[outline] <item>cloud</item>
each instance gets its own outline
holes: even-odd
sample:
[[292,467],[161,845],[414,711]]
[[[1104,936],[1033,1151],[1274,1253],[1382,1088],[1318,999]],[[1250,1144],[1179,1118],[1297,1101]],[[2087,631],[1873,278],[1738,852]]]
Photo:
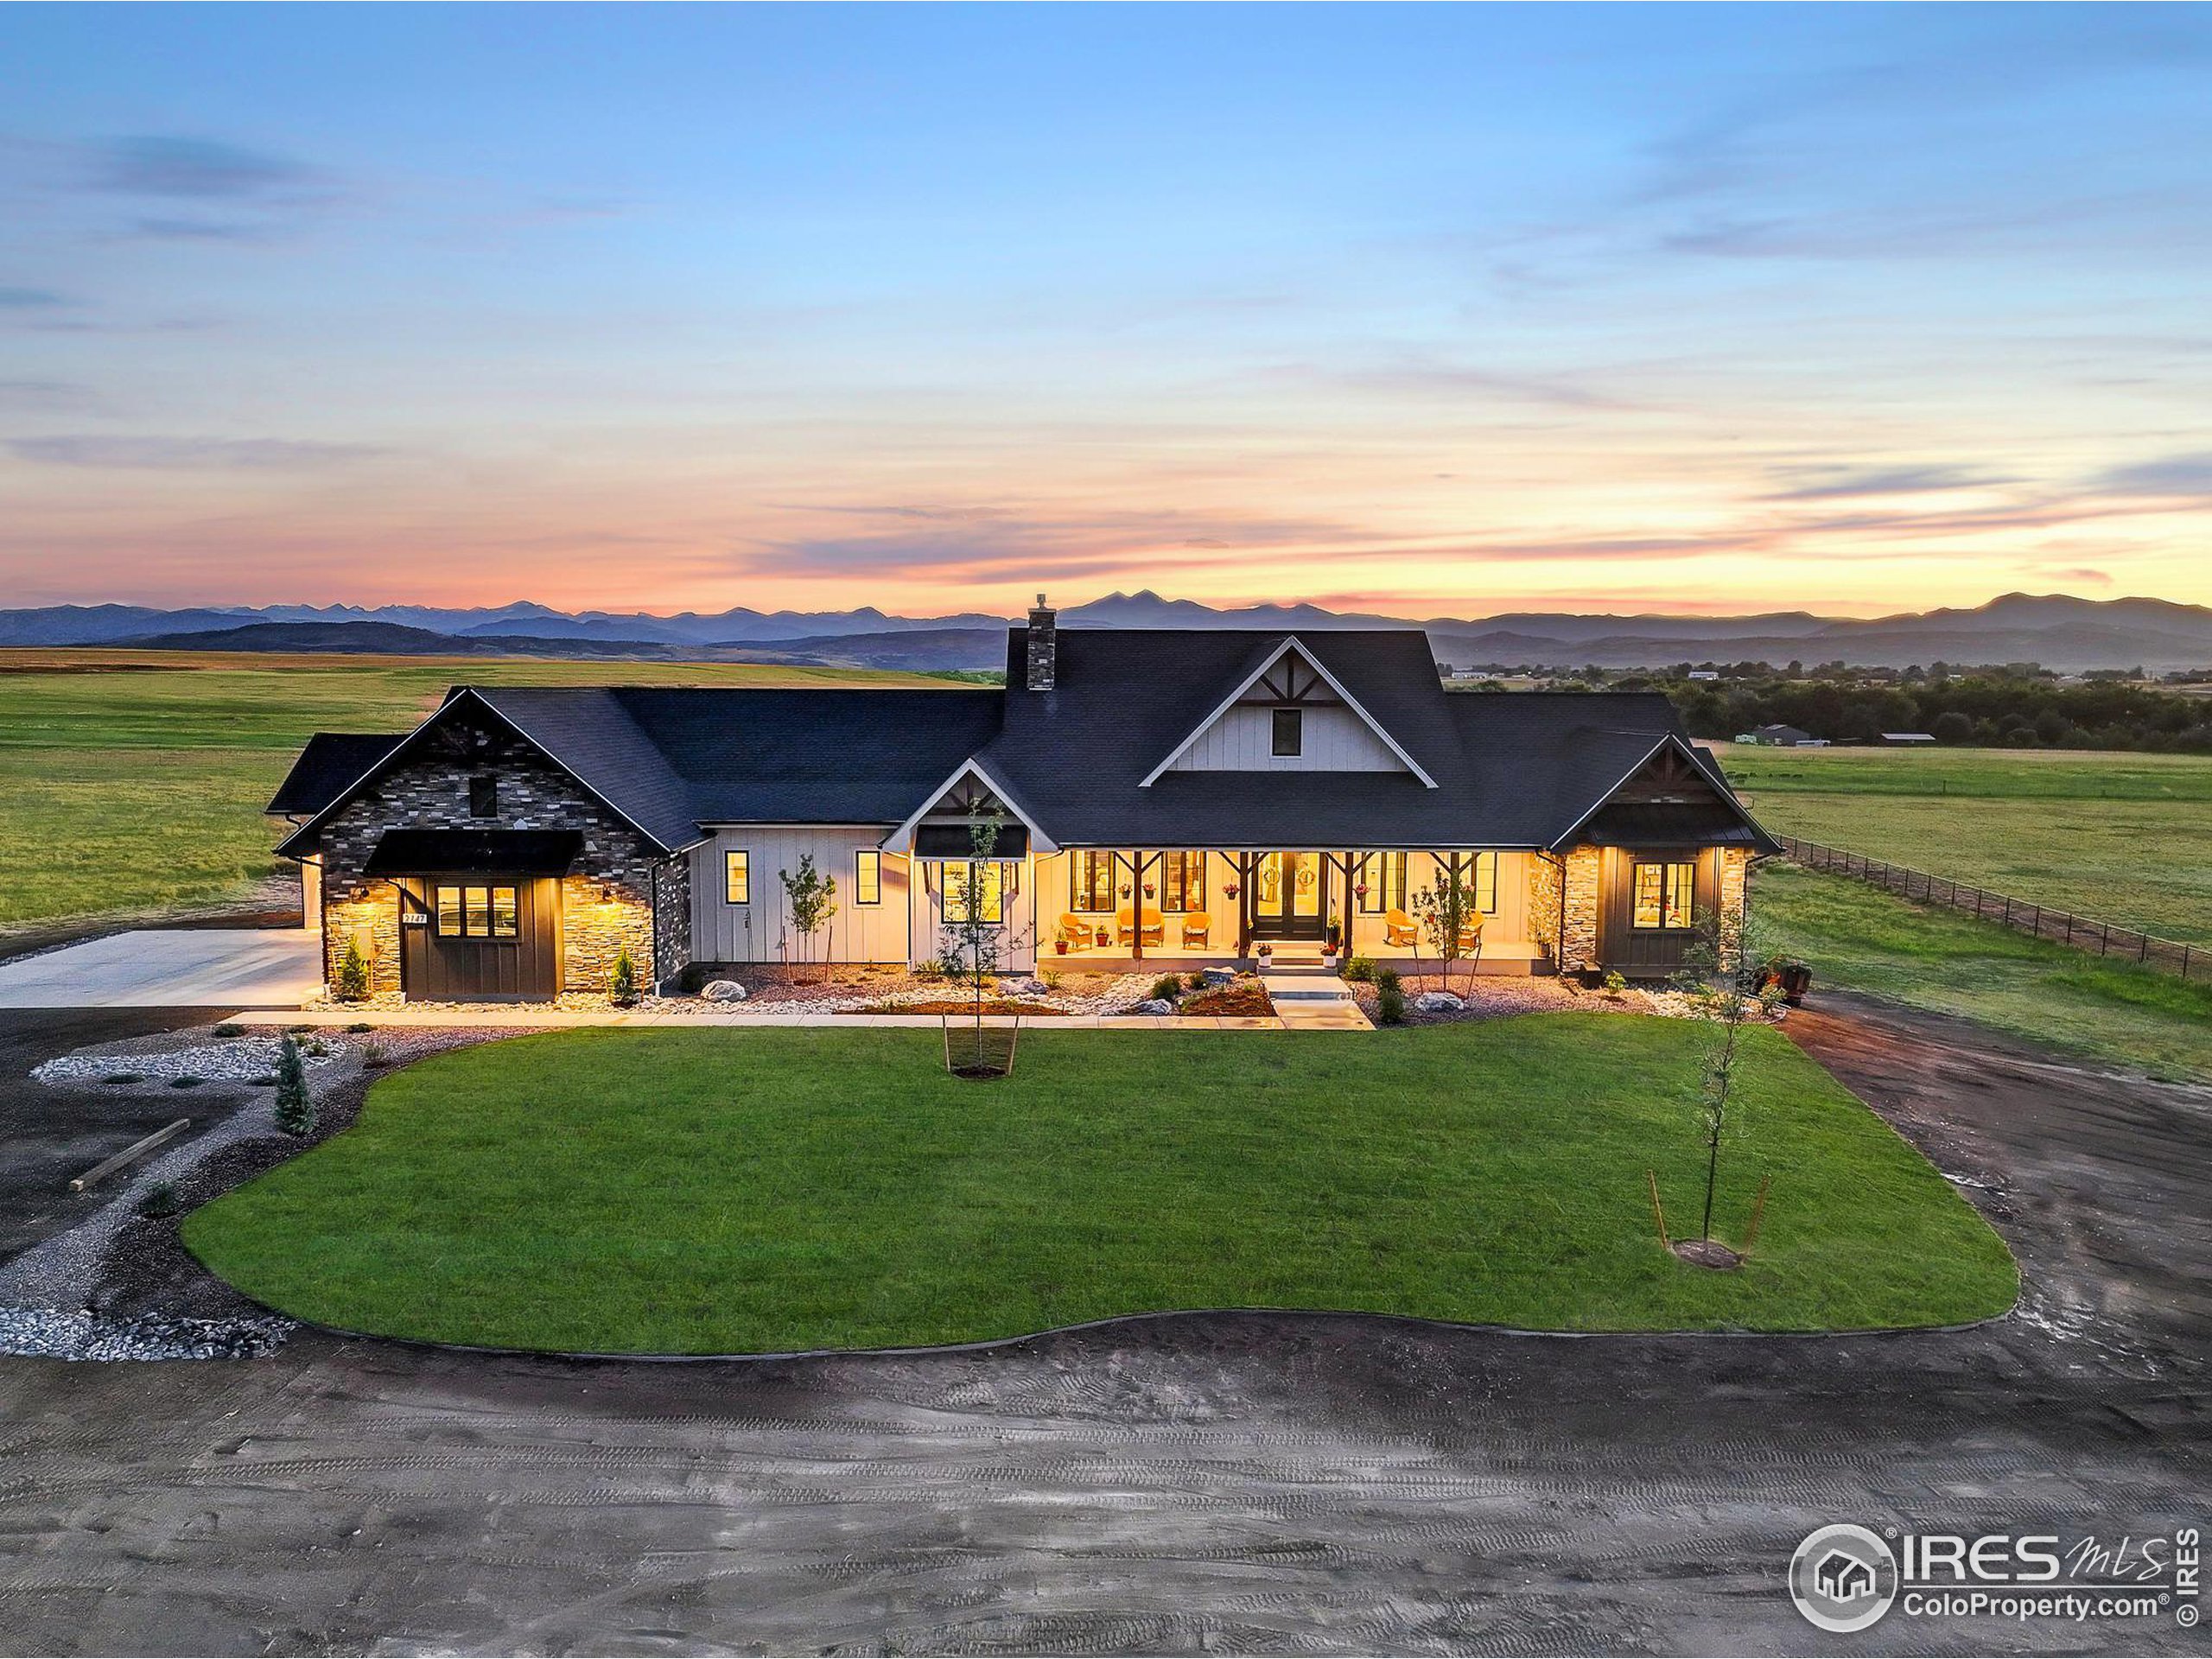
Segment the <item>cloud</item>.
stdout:
[[127,234],[147,239],[259,244],[274,240],[283,232],[273,225],[175,218],[142,218],[132,222]]
[[2070,567],[2046,570],[2044,574],[2055,579],[2080,582],[2107,586],[2114,580],[2107,571],[2090,567]]
[[69,302],[60,293],[48,289],[10,286],[0,288],[0,308],[48,308],[65,305]]
[[289,159],[216,141],[165,135],[138,135],[106,140],[92,147],[94,188],[122,194],[207,200],[257,199],[318,185],[325,181],[321,173]]
[[157,436],[109,436],[92,435],[56,435],[10,440],[6,448],[19,459],[51,465],[145,470],[212,470],[299,471],[346,464],[385,453],[375,447],[296,440],[231,440]]
[[2212,497],[2212,452],[2195,452],[2110,469],[2098,476],[2095,486],[2106,493],[2143,496]]
[[1906,494],[1990,487],[2018,482],[2016,479],[1949,465],[1924,465],[1886,467],[1855,467],[1791,468],[1783,475],[1798,480],[1763,498],[1770,500],[1812,500],[1836,498]]

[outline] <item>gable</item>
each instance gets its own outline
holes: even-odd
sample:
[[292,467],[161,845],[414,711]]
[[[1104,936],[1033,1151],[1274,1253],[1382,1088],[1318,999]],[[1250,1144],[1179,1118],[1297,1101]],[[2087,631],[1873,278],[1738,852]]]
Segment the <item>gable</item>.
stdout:
[[973,828],[986,822],[998,823],[997,856],[1019,858],[1032,850],[1047,852],[1058,849],[1012,796],[978,760],[972,758],[961,765],[917,810],[880,843],[887,851],[906,851],[923,857],[961,856],[970,845]]
[[1736,845],[1763,852],[1776,850],[1772,842],[1706,760],[1677,737],[1666,736],[1559,842],[1648,848]]
[[1436,785],[1402,746],[1318,659],[1293,637],[1240,682],[1142,782],[1147,787],[1167,772],[1355,772],[1412,774],[1430,788]]

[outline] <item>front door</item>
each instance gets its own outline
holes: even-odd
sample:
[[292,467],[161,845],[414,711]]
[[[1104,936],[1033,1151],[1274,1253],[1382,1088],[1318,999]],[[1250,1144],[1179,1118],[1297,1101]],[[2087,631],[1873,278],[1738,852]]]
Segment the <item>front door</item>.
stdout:
[[450,873],[400,880],[402,984],[404,994],[412,1001],[549,1001],[559,993],[560,915],[557,882],[546,878],[512,874]]
[[1252,919],[1251,932],[1254,938],[1319,940],[1325,937],[1330,883],[1328,863],[1320,853],[1311,851],[1275,851],[1260,855],[1255,863],[1251,884]]

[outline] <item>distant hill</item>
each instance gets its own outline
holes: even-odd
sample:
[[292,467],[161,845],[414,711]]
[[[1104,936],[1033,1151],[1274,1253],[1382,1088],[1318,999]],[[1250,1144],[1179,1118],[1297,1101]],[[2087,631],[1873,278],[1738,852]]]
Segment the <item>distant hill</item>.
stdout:
[[[1982,606],[1853,620],[1794,611],[1726,617],[1522,612],[1486,618],[1399,618],[1297,605],[1218,608],[1145,590],[1064,608],[1062,626],[1179,626],[1283,630],[1358,627],[1425,627],[1440,659],[1461,666],[1596,664],[1618,669],[1699,661],[1842,662],[1865,666],[2031,661],[2058,671],[2142,666],[2154,672],[2212,666],[2212,608],[2142,597],[2097,601],[2069,595],[2005,594]],[[765,613],[741,607],[716,613],[566,613],[519,601],[496,607],[298,606],[169,609],[118,604],[0,610],[0,647],[130,644],[165,648],[762,661],[929,670],[999,668],[1008,619],[973,613],[943,618],[898,618],[876,610]]]

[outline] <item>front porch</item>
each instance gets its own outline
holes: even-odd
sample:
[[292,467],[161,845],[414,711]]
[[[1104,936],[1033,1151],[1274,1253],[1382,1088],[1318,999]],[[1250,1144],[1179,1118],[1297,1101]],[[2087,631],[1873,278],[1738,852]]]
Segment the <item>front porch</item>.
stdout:
[[1184,971],[1226,964],[1255,967],[1265,949],[1278,970],[1319,964],[1326,949],[1409,970],[1436,960],[1437,948],[1418,920],[1420,896],[1455,874],[1476,896],[1477,916],[1462,937],[1459,958],[1478,972],[1517,976],[1552,972],[1555,959],[1542,924],[1556,912],[1534,890],[1552,866],[1539,855],[1519,849],[1072,849],[1039,857],[1034,864],[1037,963],[1105,971]]

